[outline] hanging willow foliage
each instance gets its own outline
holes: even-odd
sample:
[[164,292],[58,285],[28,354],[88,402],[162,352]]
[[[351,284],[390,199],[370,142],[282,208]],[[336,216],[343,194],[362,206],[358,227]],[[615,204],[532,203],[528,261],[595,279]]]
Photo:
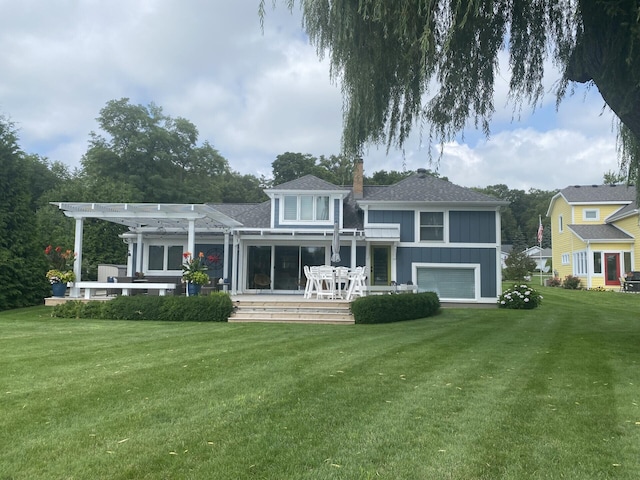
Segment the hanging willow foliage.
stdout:
[[[299,5],[303,15],[303,25],[320,57],[329,56],[332,78],[342,84],[344,103],[343,148],[346,155],[360,155],[366,143],[402,146],[412,129],[419,126],[429,131],[431,141],[446,142],[471,124],[489,134],[489,126],[494,110],[494,87],[501,52],[508,55],[510,74],[509,96],[516,110],[527,104],[535,108],[544,94],[542,80],[550,60],[564,73],[555,84],[556,101],[561,102],[571,82],[593,83],[633,137],[640,138],[640,70],[639,27],[640,9],[636,0],[601,1],[590,0],[299,0],[286,0],[289,10]],[[265,17],[265,0],[259,0],[259,14],[263,22]]]

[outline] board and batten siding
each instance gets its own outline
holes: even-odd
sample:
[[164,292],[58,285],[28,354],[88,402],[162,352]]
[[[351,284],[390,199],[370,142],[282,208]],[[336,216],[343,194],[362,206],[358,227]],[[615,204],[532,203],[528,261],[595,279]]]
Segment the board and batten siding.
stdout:
[[415,211],[399,210],[370,210],[368,213],[368,222],[381,224],[385,223],[396,224],[400,224],[400,242],[415,242]]
[[452,243],[496,243],[496,211],[457,211],[453,210],[449,212],[449,241]]
[[497,261],[496,256],[497,252],[496,248],[471,248],[399,247],[397,251],[397,281],[402,284],[412,279],[412,267],[414,263],[468,264],[480,264],[480,298],[494,298],[498,295],[496,282],[497,270],[496,272]]

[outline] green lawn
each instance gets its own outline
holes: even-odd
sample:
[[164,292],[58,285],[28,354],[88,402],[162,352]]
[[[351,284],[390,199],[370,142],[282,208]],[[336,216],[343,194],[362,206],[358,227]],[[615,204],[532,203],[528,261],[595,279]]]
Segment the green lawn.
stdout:
[[253,324],[122,322],[50,319],[46,307],[0,312],[0,480],[41,479],[524,479],[637,479],[640,473],[640,295],[542,288],[543,306],[533,311],[486,309],[446,309],[436,317],[397,324],[340,326]]

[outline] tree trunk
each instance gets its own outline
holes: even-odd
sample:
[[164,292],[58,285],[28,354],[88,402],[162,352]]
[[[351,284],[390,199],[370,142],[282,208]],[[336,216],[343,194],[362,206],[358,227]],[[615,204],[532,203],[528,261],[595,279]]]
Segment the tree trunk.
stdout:
[[611,3],[594,0],[579,0],[584,30],[579,37],[577,47],[574,51],[567,68],[566,75],[568,79],[579,83],[594,82],[606,103],[625,125],[640,139],[640,83],[636,77],[637,55],[638,45],[632,45],[633,29],[638,28],[636,5],[635,1],[624,0],[616,3],[616,10],[614,11]]

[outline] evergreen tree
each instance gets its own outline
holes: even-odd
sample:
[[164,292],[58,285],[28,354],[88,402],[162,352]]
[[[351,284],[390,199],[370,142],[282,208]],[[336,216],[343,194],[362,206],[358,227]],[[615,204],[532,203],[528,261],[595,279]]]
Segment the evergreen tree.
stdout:
[[28,173],[33,170],[29,168],[29,160],[19,148],[17,135],[13,124],[0,115],[0,232],[0,286],[0,310],[8,309],[40,304],[50,290],[45,276],[47,264],[43,251],[45,246],[39,244],[29,184],[33,180]]

